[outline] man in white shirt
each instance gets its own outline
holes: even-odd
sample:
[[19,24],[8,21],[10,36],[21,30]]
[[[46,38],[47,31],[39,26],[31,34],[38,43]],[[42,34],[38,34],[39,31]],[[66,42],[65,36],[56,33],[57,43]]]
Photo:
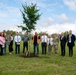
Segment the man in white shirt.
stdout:
[[47,37],[45,31],[41,37],[42,47],[42,54],[46,54],[47,42]]
[[15,52],[16,54],[20,54],[20,44],[21,38],[18,33],[17,31],[16,34],[14,38],[15,44]]

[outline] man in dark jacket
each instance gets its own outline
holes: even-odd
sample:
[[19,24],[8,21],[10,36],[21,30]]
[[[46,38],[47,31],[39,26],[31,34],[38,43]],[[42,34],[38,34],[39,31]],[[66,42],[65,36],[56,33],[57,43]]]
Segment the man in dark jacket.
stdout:
[[29,53],[28,48],[28,44],[29,38],[25,32],[24,35],[22,39],[23,41],[23,53],[25,53],[25,47],[26,49],[26,55]]
[[75,45],[74,41],[75,43],[75,35],[71,33],[73,32],[70,30],[68,35],[67,36],[67,45],[69,49],[69,56],[72,57],[73,55],[73,48]]
[[65,52],[66,40],[66,36],[65,38],[64,33],[61,33],[60,40],[61,52],[61,56],[65,56]]

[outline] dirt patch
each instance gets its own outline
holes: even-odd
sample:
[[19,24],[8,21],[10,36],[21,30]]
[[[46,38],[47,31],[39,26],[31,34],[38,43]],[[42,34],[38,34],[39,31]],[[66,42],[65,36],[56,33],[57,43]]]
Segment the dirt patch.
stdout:
[[32,53],[28,54],[27,55],[25,54],[19,56],[25,58],[30,58],[39,57],[39,56]]

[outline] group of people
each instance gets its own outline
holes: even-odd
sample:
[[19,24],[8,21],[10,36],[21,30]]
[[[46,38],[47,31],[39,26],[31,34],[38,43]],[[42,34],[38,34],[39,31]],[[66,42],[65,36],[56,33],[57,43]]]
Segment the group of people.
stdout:
[[39,36],[39,35],[36,31],[35,34],[36,35],[32,36],[31,40],[27,34],[26,36],[26,32],[22,38],[18,33],[17,31],[15,36],[12,35],[12,32],[10,32],[10,33],[6,38],[6,34],[2,32],[0,32],[0,55],[6,54],[6,45],[8,42],[9,52],[11,54],[13,50],[13,41],[15,41],[15,52],[16,54],[20,54],[20,43],[22,39],[23,41],[23,53],[25,53],[25,49],[28,55],[29,51],[29,46],[30,42],[28,41],[32,40],[33,46],[33,50],[34,48],[33,53],[35,55],[39,55],[39,45],[41,42],[42,54],[46,54],[47,52],[47,48],[48,50],[48,54],[51,54],[52,52],[53,47],[54,49],[55,54],[58,54],[58,45],[60,40],[61,54],[61,56],[65,56],[65,52],[66,42],[69,50],[69,56],[72,57],[73,55],[73,48],[75,45],[75,35],[71,33],[73,32],[70,30],[68,35],[66,36],[65,37],[64,33],[60,33],[62,34],[60,36],[56,34],[54,34],[53,38],[50,34],[48,37],[44,31],[42,35],[43,36]]
[[[47,37],[45,32],[44,34],[43,32],[43,36],[42,34],[41,38],[38,38],[38,36],[37,31],[35,34],[33,40],[34,38],[34,43],[33,41],[34,47],[34,54],[37,54],[39,53],[39,49],[38,44],[39,46],[39,42],[41,39],[42,53],[42,54],[46,54],[47,48],[48,45],[48,54],[51,54],[52,52],[52,46],[54,49],[55,54],[58,54],[58,50],[59,40],[60,42],[61,52],[61,56],[65,56],[65,52],[66,42],[69,49],[69,57],[72,57],[73,55],[73,48],[75,45],[75,41],[76,39],[74,33],[73,35],[71,30],[70,30],[68,35],[66,37],[63,32],[62,32],[60,36],[56,34],[54,34],[53,38],[51,35]],[[36,48],[37,48],[37,49],[36,50]],[[38,53],[36,53],[36,52],[37,52]]]

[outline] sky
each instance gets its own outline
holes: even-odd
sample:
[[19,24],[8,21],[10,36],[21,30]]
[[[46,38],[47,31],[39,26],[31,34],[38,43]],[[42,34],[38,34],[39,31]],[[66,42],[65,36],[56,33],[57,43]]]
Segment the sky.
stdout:
[[0,0],[0,31],[7,30],[21,31],[21,29],[17,27],[17,25],[21,25],[23,22],[23,20],[20,10],[23,10],[22,5],[22,3],[23,5],[26,1],[28,5],[32,4],[30,3],[37,4],[37,8],[40,9],[39,13],[43,15],[40,16],[40,19],[38,20],[36,25],[34,26],[36,26],[36,30],[32,31],[35,32],[35,31],[38,32],[47,32],[48,34],[59,33],[67,31],[72,30],[75,35],[76,33],[76,0]]

